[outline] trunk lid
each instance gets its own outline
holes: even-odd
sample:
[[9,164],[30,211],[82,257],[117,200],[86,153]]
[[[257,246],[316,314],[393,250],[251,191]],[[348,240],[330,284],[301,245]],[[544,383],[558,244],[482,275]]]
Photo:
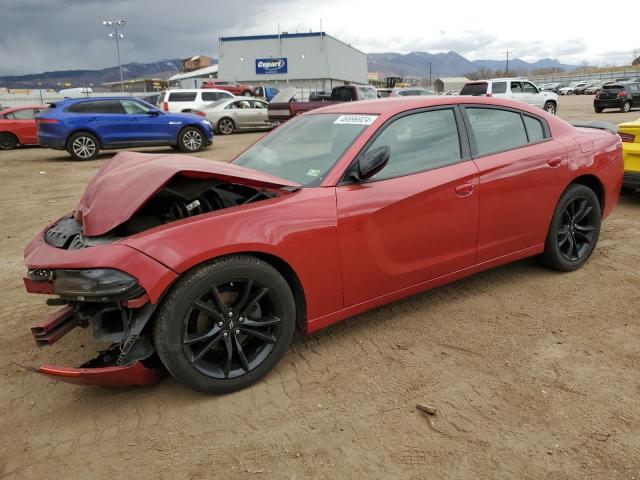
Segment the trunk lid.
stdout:
[[178,175],[200,179],[215,178],[222,181],[260,188],[300,188],[300,184],[268,174],[237,165],[182,155],[170,154],[147,154],[131,152],[120,152],[102,168],[90,182],[81,198],[76,211],[76,220],[82,224],[84,235],[89,236],[103,235],[129,219],[142,205],[173,178]]

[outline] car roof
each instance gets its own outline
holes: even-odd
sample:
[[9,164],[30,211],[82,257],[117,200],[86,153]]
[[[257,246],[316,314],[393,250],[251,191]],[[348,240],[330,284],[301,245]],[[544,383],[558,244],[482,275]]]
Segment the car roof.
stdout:
[[524,112],[528,112],[538,116],[543,116],[545,112],[539,108],[517,101],[492,97],[464,96],[433,96],[390,97],[390,98],[341,103],[312,110],[304,115],[320,113],[355,114],[363,114],[391,116],[407,111],[416,109],[459,104],[474,104],[500,106],[517,109]]
[[168,93],[177,92],[189,92],[187,93],[196,92],[219,92],[230,93],[226,90],[213,88],[188,89],[175,88],[177,89],[168,89],[163,91]]
[[54,103],[72,103],[84,101],[105,100],[130,100],[139,101],[139,99],[135,97],[110,96],[109,96],[102,97],[87,97],[69,98],[65,98],[61,101],[57,102],[51,102]]
[[13,112],[14,111],[24,110],[29,109],[43,109],[47,108],[46,106],[42,105],[29,105],[27,106],[23,105],[19,105],[21,106],[8,107],[0,110],[0,114],[4,114]]

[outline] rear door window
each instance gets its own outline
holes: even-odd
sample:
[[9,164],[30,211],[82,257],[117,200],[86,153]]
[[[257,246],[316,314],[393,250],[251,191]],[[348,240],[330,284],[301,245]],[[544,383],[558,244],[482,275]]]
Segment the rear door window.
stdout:
[[486,82],[482,82],[478,83],[469,83],[463,86],[460,92],[460,95],[474,95],[472,96],[484,95],[487,93],[487,89],[488,85]]
[[512,93],[522,93],[522,87],[521,82],[511,82],[510,88]]
[[521,115],[516,112],[501,109],[489,108],[467,107],[466,112],[470,122],[475,140],[478,155],[485,155],[508,150],[520,147],[528,143],[527,135]]
[[195,101],[197,92],[169,92],[168,102],[190,102]]
[[492,85],[492,94],[502,94],[506,93],[506,82],[493,82]]

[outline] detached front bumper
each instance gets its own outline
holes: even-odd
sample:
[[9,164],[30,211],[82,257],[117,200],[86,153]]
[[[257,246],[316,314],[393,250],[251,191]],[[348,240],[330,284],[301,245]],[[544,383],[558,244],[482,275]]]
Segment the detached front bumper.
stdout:
[[[30,329],[37,344],[41,347],[54,344],[76,327],[91,328],[96,341],[105,342],[112,345],[96,358],[76,368],[48,365],[41,366],[36,371],[57,380],[78,384],[120,386],[153,384],[164,376],[164,369],[157,359],[151,338],[149,321],[152,317],[161,294],[177,276],[173,271],[146,255],[122,244],[114,243],[72,250],[50,246],[43,238],[47,228],[33,239],[25,250],[25,261],[30,273],[24,280],[26,290],[30,293],[59,295],[47,300],[47,304],[63,307]],[[57,273],[70,272],[92,272],[105,270],[122,272],[129,276],[132,283],[137,282],[137,288],[128,290],[130,294],[128,298],[94,295],[61,291]]]

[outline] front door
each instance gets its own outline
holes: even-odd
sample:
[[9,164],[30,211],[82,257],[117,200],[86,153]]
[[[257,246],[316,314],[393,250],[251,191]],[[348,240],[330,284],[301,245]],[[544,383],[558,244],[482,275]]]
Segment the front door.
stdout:
[[120,101],[126,114],[129,131],[128,141],[141,144],[150,143],[169,142],[170,138],[170,130],[168,121],[165,115],[155,109],[150,108],[141,102],[126,99]]
[[462,120],[455,108],[441,107],[401,116],[387,125],[365,149],[368,150],[389,145],[391,155],[387,166],[365,183],[345,183],[336,188],[345,306],[349,306],[429,280],[474,265],[479,206],[477,168],[466,152],[467,146],[462,143],[458,128]]

